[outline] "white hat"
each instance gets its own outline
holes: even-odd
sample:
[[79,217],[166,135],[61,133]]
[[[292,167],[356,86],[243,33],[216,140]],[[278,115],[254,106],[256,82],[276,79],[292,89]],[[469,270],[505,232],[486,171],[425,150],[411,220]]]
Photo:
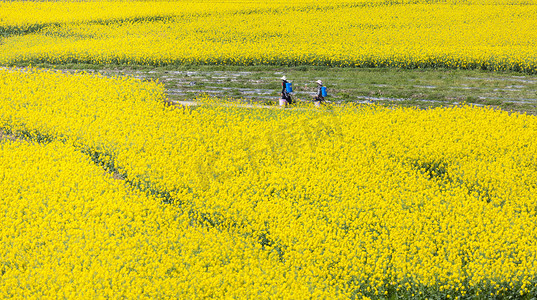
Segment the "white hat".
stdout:
[[322,85],[322,81],[321,80],[317,80],[316,83],[319,83],[317,84]]
[[283,80],[287,80],[286,76],[284,76],[280,79]]

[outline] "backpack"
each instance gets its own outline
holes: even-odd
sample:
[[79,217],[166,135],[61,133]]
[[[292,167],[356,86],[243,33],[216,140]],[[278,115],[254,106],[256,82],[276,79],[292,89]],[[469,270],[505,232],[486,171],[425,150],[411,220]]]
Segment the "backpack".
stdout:
[[321,89],[321,93],[322,97],[327,97],[327,91],[326,87],[322,86]]
[[287,93],[291,93],[293,92],[292,87],[292,83],[288,82],[286,82],[286,89]]

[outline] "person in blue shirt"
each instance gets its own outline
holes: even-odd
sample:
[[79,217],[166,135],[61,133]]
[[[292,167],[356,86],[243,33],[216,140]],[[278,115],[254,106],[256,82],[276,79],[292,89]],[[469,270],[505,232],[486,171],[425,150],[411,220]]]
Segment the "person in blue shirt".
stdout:
[[293,102],[293,101],[290,94],[287,90],[287,88],[286,84],[289,83],[287,80],[286,76],[281,77],[282,83],[281,98],[286,100],[288,104],[292,104]]
[[317,91],[315,96],[313,100],[315,105],[316,106],[320,106],[321,104],[324,100],[323,94],[322,92],[323,84],[321,80],[318,80],[316,81],[317,85]]

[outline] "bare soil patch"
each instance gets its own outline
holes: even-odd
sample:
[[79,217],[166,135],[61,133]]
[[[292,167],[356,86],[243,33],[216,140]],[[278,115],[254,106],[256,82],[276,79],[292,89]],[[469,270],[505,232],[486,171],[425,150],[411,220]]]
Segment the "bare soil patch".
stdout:
[[13,135],[4,133],[4,132],[0,130],[0,141],[3,140],[9,140],[13,141],[18,140],[16,139],[18,138]]

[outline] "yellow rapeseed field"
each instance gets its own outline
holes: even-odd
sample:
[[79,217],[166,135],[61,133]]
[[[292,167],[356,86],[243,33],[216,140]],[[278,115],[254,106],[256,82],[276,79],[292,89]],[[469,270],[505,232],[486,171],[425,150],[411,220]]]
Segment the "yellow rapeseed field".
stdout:
[[0,141],[0,185],[2,192],[0,199],[0,219],[2,226],[0,237],[0,298],[63,298],[74,299],[121,298],[132,299],[140,297],[154,298],[231,297],[262,297],[303,294],[307,286],[300,278],[289,278],[286,282],[295,284],[299,288],[287,289],[278,285],[286,280],[280,262],[247,238],[232,232],[193,224],[185,211],[169,205],[165,206],[155,199],[130,188],[123,182],[114,179],[71,146],[56,142],[44,146],[21,141]]
[[537,4],[536,0],[386,1],[375,0],[358,2],[348,0],[320,1],[304,0],[287,2],[257,1],[190,1],[156,2],[122,1],[112,2],[0,2],[0,64],[43,63],[61,64],[72,63],[165,65],[202,64],[253,65],[311,65],[420,68],[426,67],[471,68],[493,70],[511,70],[533,73],[537,70]]
[[85,297],[283,298],[287,299],[384,297],[433,298],[528,296],[537,293],[537,173],[537,119],[533,116],[490,109],[462,106],[424,110],[355,105],[320,108],[305,105],[299,109],[254,109],[202,100],[206,104],[193,108],[176,108],[165,105],[164,88],[157,82],[144,82],[131,78],[111,78],[85,73],[70,74],[31,69],[0,69],[0,127],[5,134],[22,138],[18,140],[3,139],[0,145],[1,222],[9,225],[1,231],[0,296]]

